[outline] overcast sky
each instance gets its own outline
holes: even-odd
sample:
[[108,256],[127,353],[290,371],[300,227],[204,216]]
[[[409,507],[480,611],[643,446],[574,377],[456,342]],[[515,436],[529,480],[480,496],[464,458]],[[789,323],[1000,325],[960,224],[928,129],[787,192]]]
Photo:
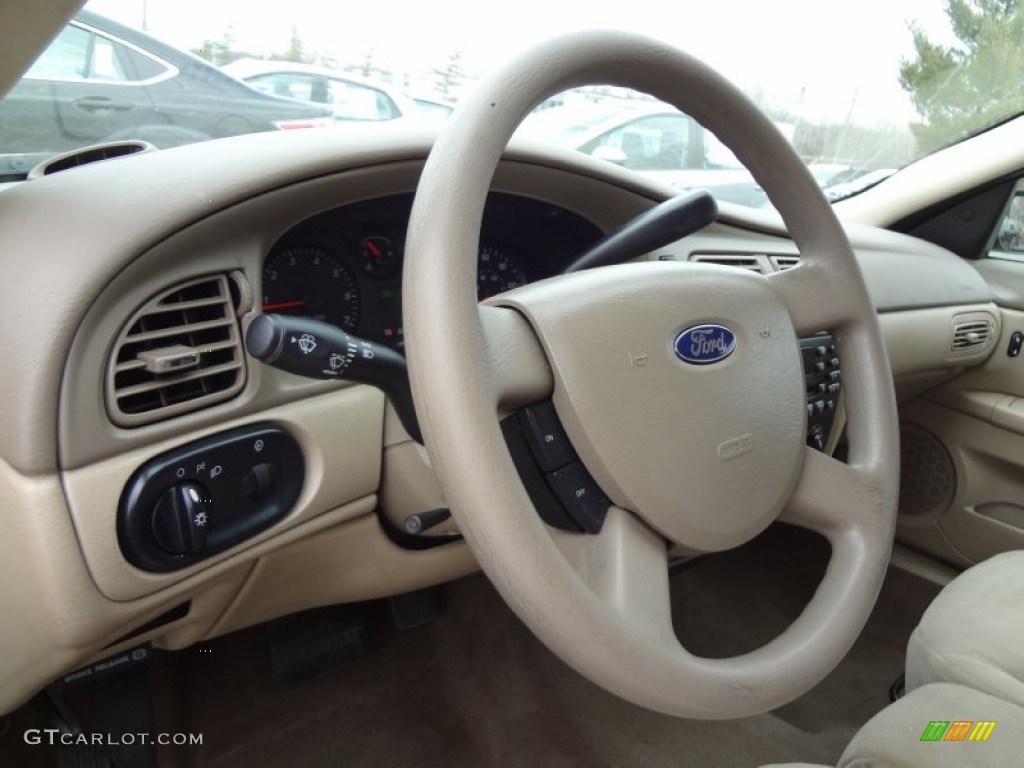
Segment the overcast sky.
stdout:
[[905,121],[913,112],[896,79],[900,60],[913,52],[908,22],[913,19],[937,39],[951,38],[940,0],[678,0],[674,3],[615,0],[511,0],[501,3],[460,0],[349,0],[91,0],[88,8],[134,26],[141,26],[144,6],[149,32],[181,48],[199,47],[205,38],[220,38],[230,28],[238,47],[261,55],[285,50],[294,24],[308,52],[333,55],[340,61],[361,62],[371,49],[376,63],[398,70],[420,71],[443,66],[451,52],[461,48],[468,69],[483,72],[546,36],[583,27],[614,27],[655,35],[706,60],[749,91],[759,89],[778,106],[802,107],[809,117],[842,120],[849,114],[856,122]]

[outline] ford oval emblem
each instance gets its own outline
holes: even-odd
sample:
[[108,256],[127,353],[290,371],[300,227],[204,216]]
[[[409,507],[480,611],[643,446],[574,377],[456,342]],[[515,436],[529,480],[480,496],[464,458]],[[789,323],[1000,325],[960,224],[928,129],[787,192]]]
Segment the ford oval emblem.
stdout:
[[718,362],[728,357],[736,349],[736,337],[733,331],[726,327],[714,324],[702,324],[685,329],[676,337],[673,347],[678,358],[687,363],[697,365],[706,365]]

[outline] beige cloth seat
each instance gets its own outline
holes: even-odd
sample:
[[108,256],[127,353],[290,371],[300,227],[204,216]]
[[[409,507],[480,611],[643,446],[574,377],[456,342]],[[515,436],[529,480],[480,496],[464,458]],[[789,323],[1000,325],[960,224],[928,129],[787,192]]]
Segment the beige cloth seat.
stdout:
[[[872,718],[854,737],[838,762],[838,768],[982,768],[1024,765],[1024,550],[998,555],[964,572],[946,587],[929,607],[909,640],[906,667],[907,696]],[[978,722],[995,723],[986,741],[973,741],[969,738]],[[939,740],[921,741],[932,723],[950,723]],[[815,765],[794,763],[763,768],[823,768]]]
[[[918,688],[871,719],[853,738],[838,762],[838,768],[1007,768],[1024,765],[1024,708],[1000,698],[963,686],[945,683],[935,683]],[[932,722],[949,723],[948,727],[937,726],[935,730],[943,735],[953,732],[951,740],[921,741]],[[995,723],[985,741],[969,740],[977,723]],[[792,763],[762,768],[826,768],[816,764]],[[963,740],[955,739],[962,734]]]
[[[906,679],[908,692],[933,682],[952,682],[975,688],[1024,706],[1024,550],[998,555],[967,570],[947,585],[929,607],[909,640],[906,665]],[[1017,763],[1024,765],[1024,757]]]

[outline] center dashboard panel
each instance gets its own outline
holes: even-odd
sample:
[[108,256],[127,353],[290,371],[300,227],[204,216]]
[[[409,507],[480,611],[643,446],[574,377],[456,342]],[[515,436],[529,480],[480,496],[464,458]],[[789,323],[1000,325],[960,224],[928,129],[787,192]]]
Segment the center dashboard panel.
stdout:
[[[321,213],[293,227],[278,240],[264,259],[262,271],[262,309],[267,313],[311,317],[336,325],[352,335],[401,350],[403,346],[402,305],[402,271],[405,249],[405,234],[413,200],[412,195],[396,195],[353,204]],[[598,228],[575,213],[542,201],[494,192],[488,198],[482,223],[478,259],[478,298],[482,300],[524,284],[558,274],[602,234]]]

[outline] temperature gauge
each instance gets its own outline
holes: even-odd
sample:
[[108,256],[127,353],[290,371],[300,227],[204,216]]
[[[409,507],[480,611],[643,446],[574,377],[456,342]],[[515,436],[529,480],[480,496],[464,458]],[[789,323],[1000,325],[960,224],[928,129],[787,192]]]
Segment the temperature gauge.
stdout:
[[390,277],[396,270],[398,266],[398,260],[395,243],[390,237],[375,235],[362,238],[359,244],[362,269],[365,274],[371,278],[380,279]]

